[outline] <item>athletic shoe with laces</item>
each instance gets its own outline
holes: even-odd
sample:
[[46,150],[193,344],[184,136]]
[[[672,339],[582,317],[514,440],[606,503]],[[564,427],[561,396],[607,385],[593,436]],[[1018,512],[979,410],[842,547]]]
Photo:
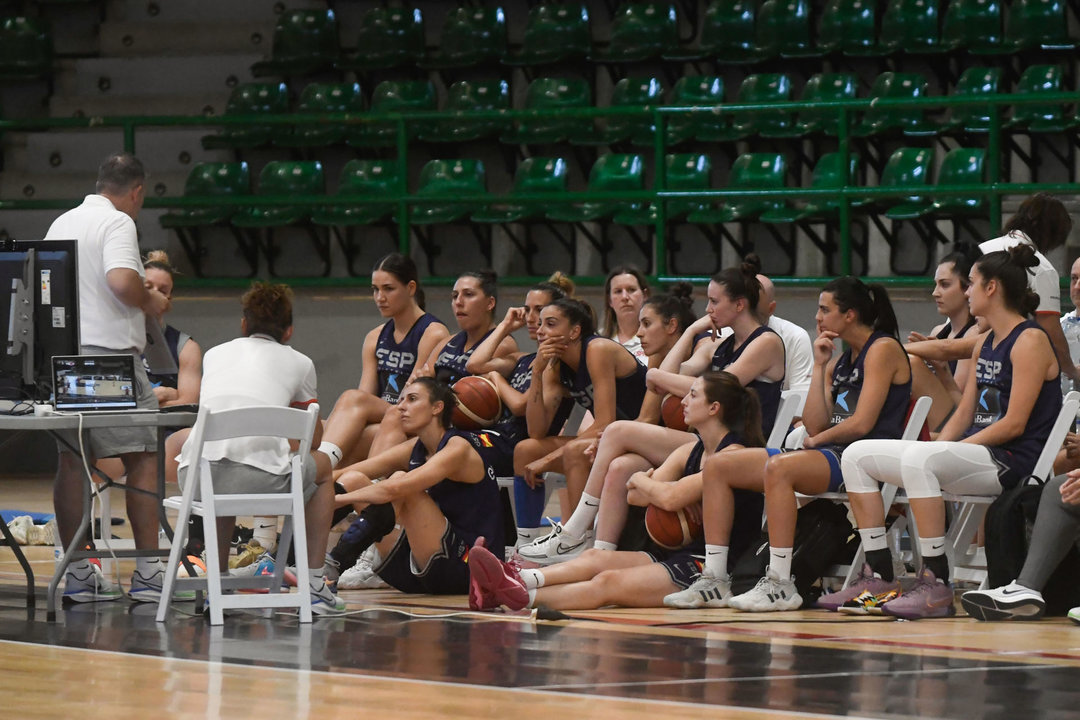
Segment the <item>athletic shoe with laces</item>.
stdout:
[[375,573],[374,565],[376,560],[375,553],[375,547],[371,545],[358,559],[355,565],[341,574],[337,582],[337,590],[371,589],[387,587],[386,583]]
[[[144,576],[137,567],[133,572],[128,593],[129,598],[136,602],[157,602],[161,599],[164,579],[164,568],[156,569],[150,576]],[[173,594],[173,601],[189,601],[195,599],[195,591],[174,589]]]
[[956,614],[954,603],[954,593],[951,586],[939,580],[929,568],[923,567],[914,586],[906,591],[899,597],[882,606],[882,611],[886,615],[908,620],[938,617],[950,617]]
[[729,598],[728,606],[735,609],[748,612],[761,612],[782,611],[799,609],[802,604],[802,599],[796,588],[793,579],[781,579],[770,568],[764,577],[760,579],[754,588],[740,595]]
[[543,566],[570,560],[575,558],[592,545],[592,531],[587,531],[584,536],[578,537],[573,536],[566,532],[562,524],[555,522],[553,530],[549,534],[517,549],[517,554],[525,560],[538,563]]
[[29,545],[29,535],[34,525],[31,516],[27,515],[14,517],[7,525],[11,539],[20,545]]
[[1080,605],[1071,609],[1068,613],[1067,617],[1075,623],[1080,625]]
[[28,544],[33,545],[55,545],[58,530],[55,518],[52,518],[47,523],[39,525],[31,523],[28,529],[27,536]]
[[718,578],[707,570],[703,570],[697,580],[687,588],[681,591],[669,594],[662,599],[665,607],[683,609],[708,608],[728,608],[728,601],[732,596],[730,579],[724,579]]
[[491,553],[484,545],[484,538],[480,537],[469,551],[466,561],[469,569],[470,580],[469,591],[469,607],[474,610],[491,610],[503,605],[512,610],[521,610],[529,605],[529,594],[518,570],[513,563],[504,562]]
[[961,603],[968,615],[982,621],[1013,620],[1031,620],[1041,618],[1045,611],[1045,603],[1041,593],[1021,585],[1014,581],[1006,585],[995,589],[968,591],[961,596]]
[[327,616],[340,615],[346,612],[346,605],[344,601],[333,593],[327,585],[324,584],[317,592],[309,586],[311,593],[311,610],[314,615]]
[[836,611],[845,604],[866,592],[876,596],[894,590],[899,590],[899,582],[886,581],[874,574],[868,563],[864,563],[861,572],[851,585],[836,592],[825,594],[817,600],[816,607],[832,611]]
[[[266,551],[257,540],[251,539],[244,547],[240,549],[235,557],[230,558],[228,562],[230,570],[248,567],[256,563],[259,559]],[[244,574],[252,574],[250,573],[241,573]]]
[[898,597],[901,593],[894,588],[880,594],[876,594],[867,590],[856,597],[846,602],[838,608],[838,613],[853,615],[882,615],[882,605]]
[[69,567],[65,574],[65,583],[62,601],[80,603],[84,603],[119,600],[123,595],[121,589],[106,579],[99,565],[91,563],[87,569],[74,569]]

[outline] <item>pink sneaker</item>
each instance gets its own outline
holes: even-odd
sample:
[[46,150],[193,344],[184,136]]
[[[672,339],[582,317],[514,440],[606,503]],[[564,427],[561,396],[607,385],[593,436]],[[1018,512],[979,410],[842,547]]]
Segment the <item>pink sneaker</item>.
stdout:
[[521,610],[529,604],[528,592],[517,569],[511,564],[500,560],[484,547],[484,539],[479,537],[467,556],[470,575],[469,604],[472,610],[489,610],[504,605],[512,610]]
[[899,597],[884,604],[881,608],[883,614],[909,620],[939,617],[950,617],[956,615],[953,587],[937,579],[932,571],[924,567],[921,571],[915,585]]
[[816,603],[816,607],[836,612],[843,605],[857,597],[864,592],[868,592],[876,596],[894,590],[899,591],[900,587],[898,582],[889,582],[875,576],[869,565],[864,563],[860,574],[850,586],[839,591],[821,596]]

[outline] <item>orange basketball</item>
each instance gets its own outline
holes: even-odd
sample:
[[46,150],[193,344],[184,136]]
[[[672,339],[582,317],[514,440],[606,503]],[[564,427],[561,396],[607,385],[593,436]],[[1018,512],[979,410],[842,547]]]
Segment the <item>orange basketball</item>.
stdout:
[[675,550],[682,548],[701,537],[703,530],[701,518],[701,503],[696,504],[673,512],[659,508],[654,505],[649,505],[646,510],[645,521],[646,530],[650,538],[658,545],[666,549]]
[[661,413],[664,424],[667,428],[683,431],[687,431],[689,429],[685,421],[681,398],[669,394],[664,397],[661,408]]
[[452,417],[452,422],[455,427],[465,430],[476,430],[490,426],[498,419],[502,411],[502,403],[496,387],[490,380],[481,376],[467,376],[457,381],[453,386],[456,399],[456,405]]

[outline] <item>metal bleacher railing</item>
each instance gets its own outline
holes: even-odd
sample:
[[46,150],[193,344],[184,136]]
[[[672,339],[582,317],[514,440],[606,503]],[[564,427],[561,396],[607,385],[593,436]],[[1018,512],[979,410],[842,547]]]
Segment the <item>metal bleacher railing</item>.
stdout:
[[[593,118],[619,116],[650,117],[655,128],[652,148],[655,173],[653,186],[640,191],[560,193],[557,202],[615,201],[650,203],[657,209],[653,225],[653,276],[663,279],[669,275],[666,200],[695,199],[716,201],[750,197],[783,200],[811,200],[819,197],[839,200],[838,271],[852,272],[852,200],[898,198],[916,194],[942,196],[979,196],[987,199],[989,224],[995,229],[1001,226],[1002,197],[1042,191],[1069,194],[1080,192],[1077,182],[1059,183],[1017,183],[1002,181],[1001,172],[1007,108],[1019,105],[1079,105],[1080,91],[1019,94],[838,101],[821,103],[785,102],[762,104],[729,103],[705,107],[658,106],[650,108],[613,107],[552,110],[509,110],[472,112],[467,117],[479,120],[499,118],[508,122],[521,119],[563,117]],[[867,109],[914,109],[940,112],[974,105],[988,110],[991,120],[986,137],[986,182],[976,184],[873,187],[852,184],[850,176],[840,188],[787,187],[767,190],[721,189],[682,191],[667,190],[664,159],[668,149],[665,135],[666,121],[675,116],[702,113],[788,112],[833,110],[838,114],[837,151],[845,158],[852,150],[852,121]],[[67,131],[100,128],[122,128],[125,150],[137,153],[139,132],[148,128],[241,126],[246,124],[304,126],[395,122],[397,130],[396,157],[400,170],[409,168],[410,142],[406,125],[463,117],[461,112],[432,111],[406,113],[308,114],[193,116],[133,116],[0,120],[0,132]],[[232,197],[148,196],[144,205],[149,208],[264,207],[285,204],[306,207],[395,203],[399,250],[409,252],[411,235],[409,207],[446,202],[445,198],[426,197],[409,191],[406,172],[398,172],[397,191],[388,196],[339,198],[331,194],[298,196],[250,195]],[[0,210],[65,209],[76,205],[81,199],[0,199]],[[476,207],[499,201],[500,194],[455,195],[454,203]],[[551,194],[514,194],[514,203],[553,203]],[[890,277],[879,279],[894,285],[925,285],[928,278]],[[781,284],[820,285],[820,277],[776,278]],[[525,285],[537,279],[523,276],[513,279]],[[1076,123],[1068,132],[1076,134]]]

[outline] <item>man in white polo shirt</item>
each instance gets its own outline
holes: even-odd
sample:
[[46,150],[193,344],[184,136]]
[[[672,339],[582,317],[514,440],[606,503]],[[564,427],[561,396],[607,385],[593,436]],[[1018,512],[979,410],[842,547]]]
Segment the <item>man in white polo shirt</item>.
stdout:
[[[130,154],[121,153],[108,157],[99,168],[95,194],[88,195],[82,204],[55,219],[45,238],[78,240],[79,303],[81,354],[130,354],[135,356],[136,390],[139,407],[156,408],[157,403],[140,358],[145,342],[145,314],[160,315],[168,308],[168,298],[145,284],[135,222],[144,200],[145,171],[140,161]],[[149,428],[122,429],[97,429],[86,433],[86,460],[91,464],[103,457],[119,457],[123,462],[129,486],[136,489],[125,500],[137,549],[150,549],[158,547],[158,507],[156,469],[156,431]],[[59,533],[66,548],[82,519],[83,497],[86,487],[82,460],[61,444],[54,492],[54,503]],[[64,601],[84,602],[117,599],[122,593],[93,569],[85,559],[70,564],[65,581]],[[163,573],[159,558],[138,558],[129,593],[134,600],[158,601]],[[72,432],[70,439],[77,448],[78,440]]]

